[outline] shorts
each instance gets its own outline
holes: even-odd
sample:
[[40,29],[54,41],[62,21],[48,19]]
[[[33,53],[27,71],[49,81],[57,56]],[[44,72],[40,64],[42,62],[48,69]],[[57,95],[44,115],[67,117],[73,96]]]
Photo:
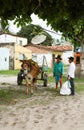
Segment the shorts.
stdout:
[[60,75],[59,75],[55,76],[56,83],[57,82],[61,81],[60,80]]

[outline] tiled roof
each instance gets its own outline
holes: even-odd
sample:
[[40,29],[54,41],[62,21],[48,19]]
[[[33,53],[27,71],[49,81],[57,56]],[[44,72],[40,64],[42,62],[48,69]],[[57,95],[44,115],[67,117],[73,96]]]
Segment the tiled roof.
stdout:
[[73,47],[70,45],[64,45],[50,46],[44,46],[38,45],[31,44],[23,46],[31,50],[32,50],[33,53],[37,53],[35,52],[40,53],[38,52],[43,53],[48,53],[49,51],[53,52],[51,51],[56,52],[54,51],[60,52],[69,51],[73,50]]

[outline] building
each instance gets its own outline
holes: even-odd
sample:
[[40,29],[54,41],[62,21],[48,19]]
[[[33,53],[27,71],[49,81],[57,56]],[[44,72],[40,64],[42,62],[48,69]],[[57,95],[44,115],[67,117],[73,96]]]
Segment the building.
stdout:
[[[32,51],[22,46],[27,45],[27,38],[17,36],[17,35],[6,33],[1,33],[0,36],[0,52],[1,50],[0,55],[1,53],[0,60],[0,68],[1,68],[0,70],[7,70],[11,69],[11,70],[15,69],[19,69],[21,68],[21,64],[20,60],[22,60],[26,58],[27,59],[31,59],[32,57]],[[10,60],[5,60],[8,59]],[[5,67],[6,66],[8,67]]]
[[[21,68],[21,64],[20,60],[22,60],[26,58],[27,59],[31,59],[32,57],[32,51],[28,49],[26,49],[26,48],[15,43],[0,43],[0,47],[2,52],[1,53],[2,55],[0,57],[0,64],[3,63],[4,68],[1,70],[7,70],[11,69],[9,70],[20,69]],[[6,60],[6,54],[8,57],[9,54],[9,61],[8,59],[7,61],[8,63],[6,64],[10,64],[8,66],[10,67],[6,68],[5,67],[5,62],[4,64],[5,58]],[[9,53],[8,55],[8,53],[6,50],[5,52],[6,48],[9,52]],[[4,61],[2,60],[3,58],[4,60]],[[4,53],[3,51],[4,50]]]
[[46,58],[46,62],[48,66],[48,67],[52,68],[53,66],[54,60],[55,62],[55,58],[59,53],[61,55],[63,60],[62,61],[66,64],[68,64],[68,57],[73,55],[73,48],[71,45],[67,45],[63,46],[65,45],[60,46],[62,45],[56,46],[44,46],[31,44],[29,45],[23,46],[26,48],[32,51],[32,59],[36,61],[38,64],[42,66],[43,62],[43,61],[44,56]]
[[5,43],[9,43],[14,42],[12,43],[17,43],[17,44],[22,46],[27,45],[27,41],[28,43],[27,38],[21,37],[13,34],[5,33],[1,33],[0,36],[0,43],[4,43],[3,44]]

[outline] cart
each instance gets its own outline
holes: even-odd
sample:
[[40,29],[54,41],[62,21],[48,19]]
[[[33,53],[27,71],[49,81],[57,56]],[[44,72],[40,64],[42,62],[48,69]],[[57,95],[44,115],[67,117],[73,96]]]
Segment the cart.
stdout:
[[[20,60],[22,63],[20,71],[18,72],[17,79],[17,84],[20,85],[21,85],[23,81],[25,78],[25,76],[23,68],[23,64],[26,63],[30,65],[30,66],[34,66],[37,65],[38,67],[38,64],[34,61],[31,59],[27,60]],[[47,73],[46,72],[48,71],[48,67],[46,63],[46,66],[44,63],[46,59],[45,60],[45,56],[43,59],[43,63],[41,67],[39,65],[40,73],[39,72],[40,76],[39,75],[40,78],[35,79],[38,80],[43,80],[43,86],[46,87],[47,87],[48,77]]]

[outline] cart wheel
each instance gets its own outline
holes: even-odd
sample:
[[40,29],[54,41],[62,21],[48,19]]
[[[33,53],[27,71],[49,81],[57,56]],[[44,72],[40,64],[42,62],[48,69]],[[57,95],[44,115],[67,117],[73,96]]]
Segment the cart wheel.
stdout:
[[20,73],[18,73],[17,80],[17,84],[20,85],[22,84],[22,81],[23,79]]
[[44,74],[44,78],[43,76],[44,82],[44,86],[47,87],[47,84],[48,76],[45,72]]
[[47,87],[47,79],[44,79],[44,86]]

